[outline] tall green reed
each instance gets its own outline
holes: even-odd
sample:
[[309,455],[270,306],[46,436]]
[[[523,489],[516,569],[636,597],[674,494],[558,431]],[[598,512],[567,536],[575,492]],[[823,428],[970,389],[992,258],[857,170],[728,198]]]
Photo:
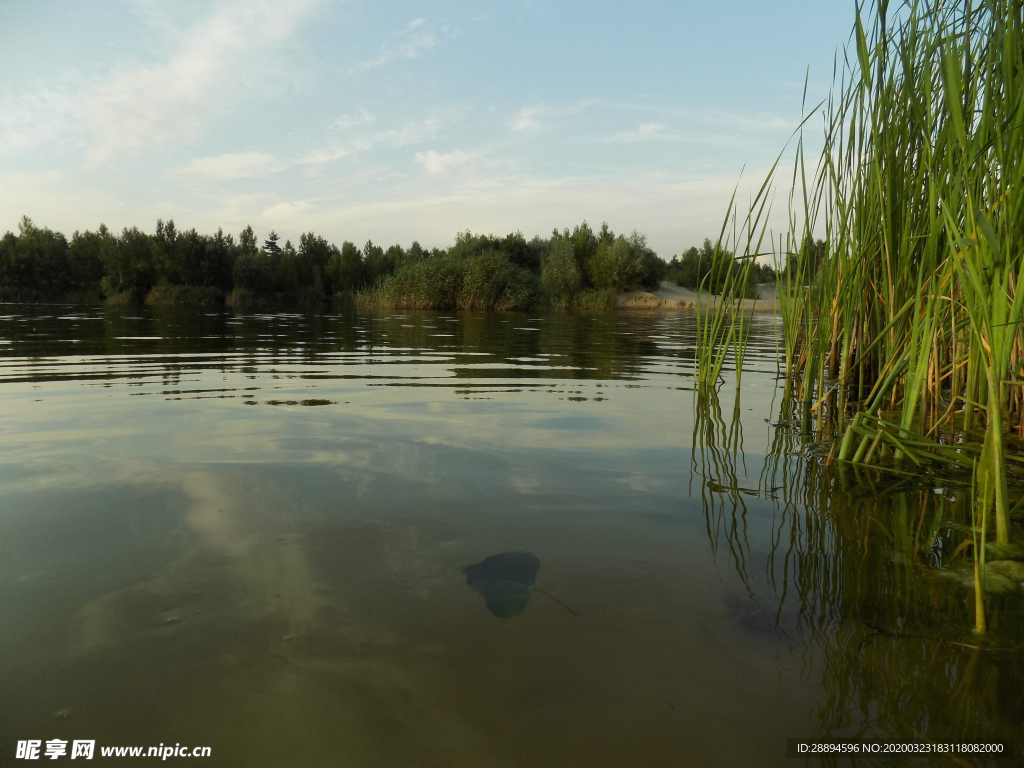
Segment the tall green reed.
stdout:
[[[971,472],[977,489],[974,499],[982,531],[992,519],[998,543],[1008,543],[1011,533],[1008,466],[1022,459],[1011,432],[1024,433],[1024,396],[1021,371],[1024,251],[1024,0],[911,0],[898,5],[877,0],[869,11],[858,8],[852,38],[853,52],[831,97],[824,103],[824,147],[813,174],[806,170],[802,137],[796,147],[788,232],[772,243],[781,276],[779,290],[788,382],[797,394],[803,418],[839,438],[837,460],[913,471],[936,461]],[[824,257],[811,259],[807,245],[823,231],[828,245]],[[980,609],[976,628],[984,630],[984,614]]]
[[[749,336],[752,306],[748,310],[746,293],[752,267],[758,257],[764,255],[765,239],[769,237],[768,223],[770,211],[771,173],[751,200],[743,220],[739,221],[734,192],[721,230],[714,246],[712,258],[716,262],[698,285],[696,308],[696,374],[695,400],[702,390],[717,388],[722,380],[722,373],[728,359],[732,357],[737,391],[741,384],[744,354]],[[718,296],[712,295],[710,283],[712,275],[719,276]],[[724,261],[724,270],[719,268]]]

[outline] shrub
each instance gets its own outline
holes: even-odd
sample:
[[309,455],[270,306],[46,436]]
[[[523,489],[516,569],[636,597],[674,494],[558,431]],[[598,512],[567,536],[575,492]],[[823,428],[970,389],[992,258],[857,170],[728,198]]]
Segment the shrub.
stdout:
[[246,288],[235,288],[227,297],[225,302],[228,306],[243,307],[255,306],[258,302],[256,295],[253,292]]
[[591,280],[595,288],[613,290],[619,293],[638,286],[653,289],[657,287],[665,268],[664,263],[647,247],[646,238],[634,231],[629,238],[620,235],[613,240],[602,242],[597,249],[590,263]]
[[414,262],[407,262],[379,283],[375,289],[361,297],[362,304],[395,308],[488,310],[504,311],[529,308],[535,301],[537,292],[536,277],[527,270],[514,264],[505,253],[492,250],[475,253],[453,251],[441,252]]
[[571,242],[562,238],[553,241],[548,252],[543,259],[541,271],[541,281],[556,303],[569,304],[583,287],[584,277],[576,261]]
[[260,251],[253,253],[244,253],[238,257],[233,266],[233,281],[235,289],[242,289],[258,296],[270,294],[273,283],[273,268],[269,257]]
[[150,291],[145,300],[147,305],[187,305],[214,306],[223,302],[223,297],[217,289],[211,286],[173,285],[162,283],[156,286]]

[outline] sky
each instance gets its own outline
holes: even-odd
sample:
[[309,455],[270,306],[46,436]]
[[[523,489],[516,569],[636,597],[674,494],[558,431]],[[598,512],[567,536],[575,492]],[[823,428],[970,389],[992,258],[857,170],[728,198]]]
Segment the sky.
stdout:
[[[852,0],[763,0],[584,2],[561,0],[390,2],[383,0],[89,0],[0,0],[0,231],[15,230],[22,215],[65,234],[106,224],[114,230],[135,225],[152,232],[157,218],[174,219],[178,228],[237,233],[251,224],[261,239],[272,229],[288,240],[310,230],[337,242],[446,246],[459,231],[535,236],[585,221],[621,232],[638,230],[665,259],[718,233],[734,189],[748,196],[794,133],[803,113],[805,76],[810,106],[824,98],[832,84],[834,60],[847,41],[855,9]],[[776,216],[784,215],[784,194],[775,193]]]

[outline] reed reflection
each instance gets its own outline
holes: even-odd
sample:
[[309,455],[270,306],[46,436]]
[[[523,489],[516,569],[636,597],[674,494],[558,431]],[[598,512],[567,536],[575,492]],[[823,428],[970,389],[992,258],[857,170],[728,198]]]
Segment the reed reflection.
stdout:
[[[1024,700],[1018,688],[1024,672],[1024,591],[1015,579],[989,577],[989,635],[974,635],[973,548],[970,477],[915,477],[904,473],[842,469],[831,463],[814,436],[802,428],[800,419],[777,423],[759,475],[752,482],[747,476],[738,393],[732,404],[732,418],[724,418],[719,393],[705,388],[697,393],[691,478],[703,504],[710,547],[718,561],[727,562],[745,587],[752,610],[769,617],[783,644],[782,653],[799,660],[817,688],[816,736],[911,740],[1019,740],[1024,730]],[[752,503],[770,520],[770,536],[760,537],[751,533]],[[796,414],[787,391],[775,413]],[[1001,571],[1014,576],[1018,564],[1004,558]],[[990,553],[990,557],[1014,557],[1016,552]]]

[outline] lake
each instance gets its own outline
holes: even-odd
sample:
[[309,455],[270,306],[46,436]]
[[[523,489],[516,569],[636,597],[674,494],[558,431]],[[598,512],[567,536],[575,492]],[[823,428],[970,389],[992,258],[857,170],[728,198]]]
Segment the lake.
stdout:
[[2,305],[0,323],[0,749],[26,739],[92,739],[99,745],[210,745],[213,766],[788,766],[786,738],[1016,739],[1024,727],[1024,592],[991,597],[991,640],[982,648],[971,633],[973,597],[960,581],[965,488],[929,477],[829,472],[809,427],[785,418],[777,361],[780,330],[771,316],[755,317],[738,402],[731,372],[716,399],[695,401],[693,386],[694,317],[686,314],[247,313],[178,307],[112,308]]

